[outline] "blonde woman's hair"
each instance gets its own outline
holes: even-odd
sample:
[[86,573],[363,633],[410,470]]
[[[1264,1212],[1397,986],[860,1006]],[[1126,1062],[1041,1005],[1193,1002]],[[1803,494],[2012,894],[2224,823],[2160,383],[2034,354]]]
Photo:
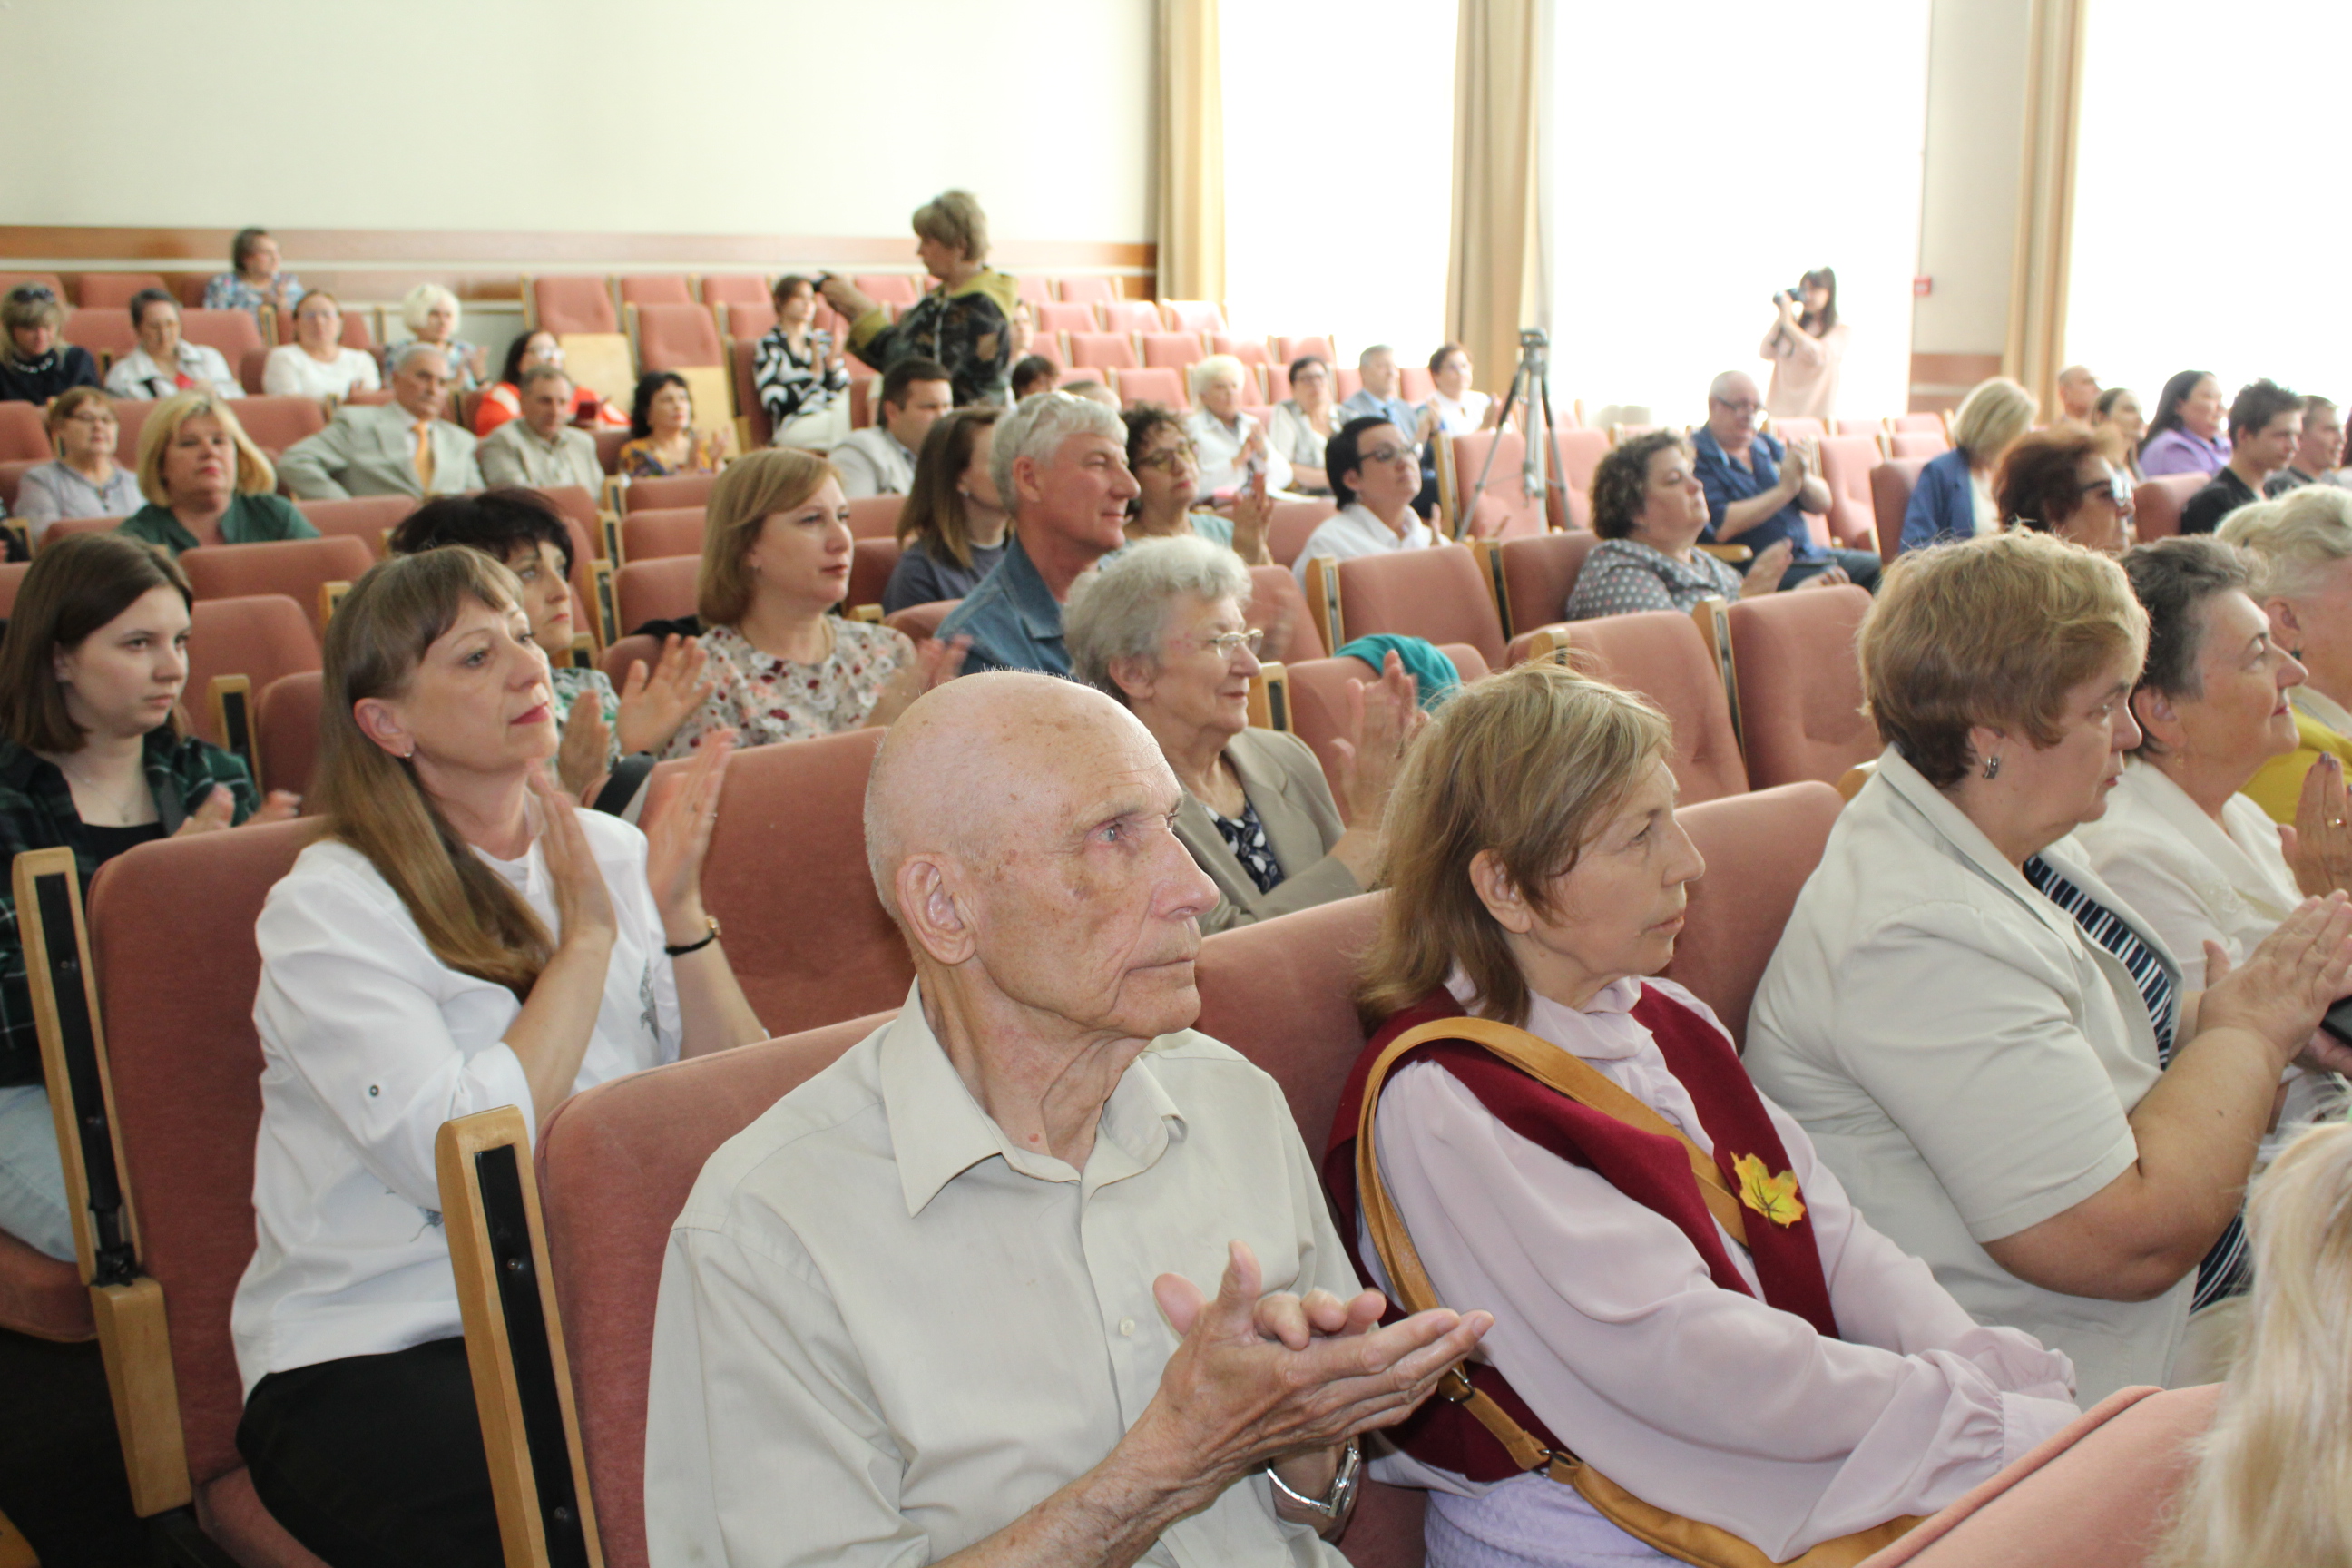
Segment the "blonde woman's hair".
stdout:
[[462,319],[462,309],[457,296],[446,287],[436,283],[419,283],[404,297],[401,307],[402,320],[410,331],[421,334],[430,312],[436,305],[446,305],[452,315],[450,336],[454,341]]
[[2220,539],[2245,549],[2259,563],[2258,595],[2298,598],[2319,591],[2322,578],[2338,563],[2352,558],[2352,493],[2326,483],[2297,487],[2275,502],[2252,504],[2231,512],[2217,531]]
[[917,209],[911,218],[911,227],[921,237],[960,251],[969,262],[984,262],[990,247],[987,218],[975,195],[965,190],[950,188]]
[[1387,810],[1390,884],[1378,937],[1365,957],[1358,994],[1359,1011],[1371,1028],[1437,990],[1458,963],[1475,989],[1486,1016],[1517,1026],[1528,1016],[1528,990],[1504,931],[1484,906],[1470,878],[1473,861],[1490,850],[1511,884],[1538,908],[1548,910],[1550,884],[1576,865],[1581,850],[1671,744],[1670,723],[1650,701],[1551,660],[1532,660],[1462,689],[1437,711],[1409,753]]
[[181,392],[158,403],[141,429],[136,470],[140,491],[151,503],[168,509],[171,503],[163,479],[165,452],[183,426],[194,417],[208,416],[218,420],[237,452],[233,488],[240,494],[260,494],[274,490],[278,479],[273,465],[243,429],[229,401],[205,390]]
[[453,969],[501,985],[526,998],[553,952],[551,932],[524,900],[461,838],[416,778],[413,762],[394,757],[362,732],[354,713],[358,701],[404,695],[428,647],[449,629],[469,599],[505,613],[520,603],[520,584],[506,566],[471,547],[452,547],[385,560],[362,576],[334,613],[326,635],[319,758],[310,795],[322,815],[325,835],[362,853],[398,896],[436,958]]
[[2304,1131],[2257,1182],[2247,1210],[2255,1270],[2247,1335],[2171,1531],[2152,1562],[2160,1568],[2334,1568],[2352,1561],[2352,1343],[2345,1330],[2352,1316],[2352,1127],[2339,1122]]
[[2030,428],[2040,409],[2028,389],[2011,379],[1996,377],[1979,384],[1969,393],[1952,420],[1952,442],[1976,459],[1990,460],[1997,458]]
[[839,473],[825,458],[795,448],[773,447],[750,452],[729,465],[715,482],[706,504],[704,545],[698,582],[698,615],[705,628],[736,625],[751,607],[755,584],[744,560],[769,516],[801,506],[829,479],[839,481]]

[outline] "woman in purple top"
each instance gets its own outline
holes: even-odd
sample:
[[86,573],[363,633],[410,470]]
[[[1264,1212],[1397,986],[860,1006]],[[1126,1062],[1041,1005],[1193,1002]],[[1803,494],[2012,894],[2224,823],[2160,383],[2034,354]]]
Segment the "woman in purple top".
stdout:
[[2144,476],[2195,472],[2212,475],[2227,463],[2231,450],[2223,430],[2228,408],[2216,377],[2207,372],[2185,371],[2175,374],[2166,383],[2139,452],[2139,467]]

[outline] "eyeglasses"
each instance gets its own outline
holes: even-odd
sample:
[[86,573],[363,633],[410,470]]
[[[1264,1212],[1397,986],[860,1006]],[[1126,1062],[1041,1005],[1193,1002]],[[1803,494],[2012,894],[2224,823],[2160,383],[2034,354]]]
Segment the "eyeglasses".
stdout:
[[1171,470],[1181,462],[1197,466],[1197,447],[1190,441],[1182,441],[1136,459],[1135,468]]
[[9,297],[14,300],[26,303],[54,303],[58,298],[55,292],[45,284],[25,284],[12,290]]
[[2133,502],[2129,483],[2124,476],[2116,475],[2108,479],[2083,484],[2079,490],[2080,497],[2085,500],[2105,493],[2120,510],[2128,511],[2132,510]]
[[118,426],[119,420],[110,412],[98,411],[83,411],[68,416],[68,422],[94,426]]
[[1418,458],[1415,449],[1409,446],[1385,445],[1360,452],[1360,457],[1362,461],[1377,464],[1392,463],[1401,458]]
[[1733,415],[1753,415],[1760,410],[1760,403],[1754,400],[1731,401],[1718,398],[1709,399]]
[[1214,651],[1221,659],[1231,662],[1237,650],[1245,647],[1254,657],[1262,646],[1265,634],[1262,629],[1231,632],[1198,638],[1203,649]]

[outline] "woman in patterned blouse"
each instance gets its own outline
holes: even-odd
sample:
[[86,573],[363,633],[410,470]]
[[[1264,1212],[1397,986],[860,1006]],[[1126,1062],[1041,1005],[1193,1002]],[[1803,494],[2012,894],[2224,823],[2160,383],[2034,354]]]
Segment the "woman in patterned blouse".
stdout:
[[824,458],[794,448],[769,448],[749,454],[730,466],[714,486],[706,508],[706,536],[697,594],[712,694],[670,739],[667,756],[689,755],[711,732],[729,729],[745,747],[890,724],[923,690],[960,672],[963,645],[928,642],[919,649],[895,629],[843,617],[836,613],[847,589],[852,551],[848,507],[836,471]]
[[1610,451],[1596,469],[1591,490],[1594,531],[1603,542],[1589,554],[1564,607],[1563,619],[1579,620],[1651,610],[1689,611],[1706,596],[1738,597],[1769,595],[1777,589],[1791,556],[1787,541],[1778,542],[1755,556],[1743,575],[1725,563],[1696,547],[1709,517],[1706,494],[1695,469],[1693,449],[1677,431],[1659,430],[1634,437]]
[[723,426],[706,431],[695,428],[692,393],[684,378],[674,372],[656,371],[641,377],[635,394],[631,421],[633,439],[622,446],[616,458],[617,471],[628,479],[717,472],[727,460],[730,439]]

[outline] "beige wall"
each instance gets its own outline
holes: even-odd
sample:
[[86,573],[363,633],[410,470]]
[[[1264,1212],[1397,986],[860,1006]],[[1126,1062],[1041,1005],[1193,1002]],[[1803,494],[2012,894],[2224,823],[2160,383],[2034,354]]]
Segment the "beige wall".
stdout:
[[1933,279],[1932,293],[1916,302],[1912,345],[1916,355],[2000,355],[2006,332],[2021,166],[2028,0],[1935,0],[1931,22],[1927,115],[1918,271]]
[[848,5],[764,0],[226,0],[194,11],[177,0],[17,0],[0,7],[0,58],[11,61],[9,121],[25,134],[0,201],[0,222],[8,224],[878,236],[904,234],[913,206],[950,184],[974,189],[1003,237],[1133,242],[1150,240],[1150,0],[859,0]]

